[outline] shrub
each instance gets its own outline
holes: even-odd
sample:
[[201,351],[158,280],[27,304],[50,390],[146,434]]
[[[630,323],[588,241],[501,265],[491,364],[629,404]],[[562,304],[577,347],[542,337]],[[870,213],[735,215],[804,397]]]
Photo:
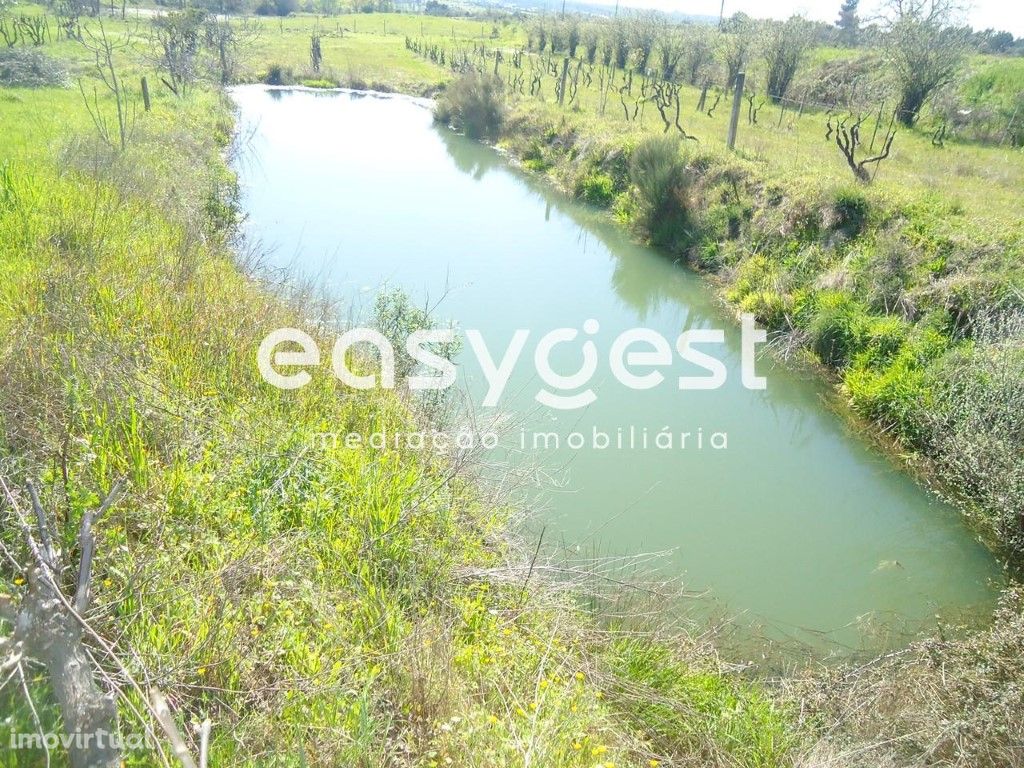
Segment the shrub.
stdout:
[[835,368],[842,368],[849,364],[853,357],[864,345],[866,333],[866,317],[863,309],[853,298],[846,294],[838,292],[826,292],[819,295],[809,329],[812,347],[823,363]]
[[863,191],[856,189],[843,189],[836,194],[833,208],[836,216],[835,229],[844,233],[849,237],[855,237],[863,232],[867,224],[870,211],[870,204]]
[[992,526],[1002,542],[1019,558],[1024,551],[1024,464],[1020,458],[1024,453],[1024,428],[1021,416],[1024,411],[1024,310],[998,315],[989,314],[977,319],[975,341],[949,353],[928,371],[929,384],[936,392],[935,403],[925,411],[924,418],[930,429],[931,446],[944,480],[957,493],[979,502],[991,515]]
[[34,88],[63,85],[68,74],[59,62],[38,50],[23,48],[11,48],[9,49],[0,49],[0,86],[9,87]]
[[867,320],[864,324],[864,338],[866,347],[863,353],[864,360],[868,365],[877,366],[888,364],[899,352],[909,336],[910,328],[905,322],[896,317],[874,317]]
[[294,74],[291,68],[278,63],[273,63],[268,66],[267,71],[263,79],[264,83],[270,85],[289,85],[294,83]]
[[778,329],[787,327],[795,305],[792,296],[771,291],[755,291],[746,295],[739,305],[743,312],[752,314],[761,322],[770,329]]
[[872,311],[888,313],[899,310],[910,316],[914,312],[913,303],[907,295],[907,289],[912,283],[914,267],[914,254],[904,243],[895,238],[880,238],[877,247],[867,247],[862,251],[857,268],[856,282],[859,295],[865,300]]
[[[916,642],[903,652],[890,654],[851,673],[832,676],[819,687],[820,695],[801,698],[801,711],[825,722],[842,723],[837,730],[848,742],[873,745],[869,757],[844,764],[866,766],[933,765],[987,768],[1020,766],[1020,746],[1024,741],[1024,698],[1020,694],[1024,673],[1024,594],[1019,587],[1011,587],[1002,594],[990,626],[967,637],[935,638]],[[855,717],[850,715],[850,702],[857,702]]]
[[749,294],[759,291],[770,291],[777,292],[780,284],[780,274],[778,262],[762,253],[757,253],[743,260],[738,266],[733,283],[726,296],[729,301],[740,302]]
[[609,206],[614,198],[615,192],[613,179],[608,175],[599,171],[593,171],[582,178],[578,183],[576,189],[576,195],[588,203],[603,207]]
[[849,370],[844,379],[844,387],[855,410],[888,430],[894,429],[899,436],[913,444],[919,444],[923,436],[920,419],[917,415],[926,397],[927,388],[923,371],[907,350],[888,363],[872,368],[859,358],[856,364]]
[[438,100],[435,109],[435,119],[472,138],[477,139],[483,138],[494,139],[499,136],[505,120],[505,106],[502,80],[498,77],[473,73],[469,73],[455,80]]
[[655,243],[665,245],[676,243],[689,237],[689,216],[683,197],[688,186],[686,166],[681,155],[679,138],[667,135],[645,138],[635,149],[630,157],[629,174],[630,180],[638,192],[640,203],[638,224]]
[[296,0],[260,0],[254,10],[257,15],[266,16],[272,16],[274,15],[284,17],[294,13],[297,9],[297,4]]

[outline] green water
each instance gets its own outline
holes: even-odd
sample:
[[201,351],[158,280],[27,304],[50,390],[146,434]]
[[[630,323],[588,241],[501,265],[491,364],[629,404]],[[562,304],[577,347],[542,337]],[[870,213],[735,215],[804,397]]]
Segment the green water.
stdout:
[[[234,90],[248,149],[239,165],[249,234],[269,250],[269,263],[318,280],[357,315],[368,311],[381,287],[400,287],[420,303],[438,303],[437,316],[454,319],[462,329],[479,329],[497,359],[517,328],[533,334],[499,407],[520,420],[506,442],[516,446],[526,431],[526,450],[511,452],[513,462],[534,480],[533,507],[548,540],[585,554],[666,553],[661,572],[682,577],[689,589],[709,591],[701,609],[739,617],[774,637],[793,637],[819,644],[877,647],[943,619],[956,620],[991,606],[1000,568],[956,515],[858,437],[827,405],[822,385],[760,357],[757,372],[767,378],[766,391],[747,390],[740,382],[740,333],[700,279],[653,250],[637,245],[607,220],[509,167],[496,151],[434,127],[427,106],[407,98],[243,87]],[[603,357],[617,334],[636,326],[656,330],[672,343],[684,329],[725,328],[726,344],[700,347],[725,363],[729,378],[717,391],[679,391],[673,378],[692,373],[677,355],[665,383],[649,391],[633,391],[614,379],[604,359],[590,384],[598,399],[585,409],[558,412],[532,399],[541,384],[531,365],[536,338],[558,327],[582,328],[588,318],[601,324],[593,339]],[[686,449],[629,448],[532,450],[531,431],[609,435],[631,428],[654,435],[662,429],[693,433]],[[459,386],[478,407],[484,390],[482,371],[466,350],[460,357]],[[552,366],[565,375],[579,369],[581,340],[558,347]],[[712,432],[727,433],[727,449],[712,449],[708,443]],[[698,429],[706,435],[703,449],[694,445]]]

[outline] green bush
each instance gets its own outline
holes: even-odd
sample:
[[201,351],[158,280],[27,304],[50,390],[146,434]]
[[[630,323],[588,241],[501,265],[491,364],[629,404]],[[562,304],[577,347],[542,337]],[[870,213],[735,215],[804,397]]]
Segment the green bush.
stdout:
[[685,164],[680,151],[680,139],[670,135],[659,135],[644,139],[635,149],[630,158],[629,177],[639,196],[639,225],[654,243],[665,245],[672,245],[689,239],[689,217],[685,197],[689,183]]
[[864,329],[865,348],[861,354],[866,364],[875,367],[888,364],[902,348],[910,333],[910,329],[907,323],[896,317],[872,317],[865,322]]
[[292,68],[278,63],[270,63],[268,67],[263,79],[264,84],[280,86],[283,85],[289,85],[295,82],[294,74]]
[[978,501],[1000,542],[1020,561],[1024,552],[1024,451],[1024,432],[1021,415],[1024,410],[1024,311],[985,314],[976,321],[974,340],[950,351],[927,369],[927,384],[935,393],[934,402],[922,415],[930,430],[930,451],[936,458],[941,477],[955,493]]
[[473,72],[462,76],[449,85],[437,101],[434,114],[436,120],[474,139],[496,139],[500,134],[504,123],[506,111],[502,80],[497,77]]
[[888,430],[894,430],[898,436],[913,445],[919,444],[923,438],[922,425],[919,415],[922,405],[926,400],[927,389],[923,369],[917,365],[910,353],[902,353],[888,364],[873,368],[862,364],[860,360],[848,370],[844,378],[844,387],[855,410],[863,416],[876,422]]
[[850,237],[855,237],[862,233],[867,226],[870,212],[870,204],[863,190],[848,188],[840,190],[836,195],[833,207],[836,217],[835,229],[843,232]]
[[599,171],[593,171],[578,182],[576,189],[576,195],[588,203],[602,207],[608,207],[614,199],[615,194],[614,181],[609,175]]
[[793,312],[794,302],[792,296],[769,291],[755,291],[746,295],[739,305],[743,312],[752,314],[762,323],[771,329],[787,328]]
[[849,364],[853,357],[863,346],[865,342],[867,319],[863,308],[849,295],[839,292],[828,291],[818,295],[809,329],[812,348],[824,363],[835,368],[842,368]]

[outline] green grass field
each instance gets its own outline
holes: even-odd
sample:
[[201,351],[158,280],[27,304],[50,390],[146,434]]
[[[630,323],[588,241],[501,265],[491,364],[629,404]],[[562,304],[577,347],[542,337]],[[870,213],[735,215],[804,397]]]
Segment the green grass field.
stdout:
[[[431,93],[454,76],[452,72],[404,49],[406,36],[455,51],[472,52],[475,46],[502,50],[507,58],[499,70],[507,78],[509,53],[526,45],[526,31],[523,23],[451,19],[395,14],[362,14],[319,20],[310,16],[295,16],[280,20],[259,20],[264,30],[251,53],[245,79],[260,79],[270,63],[292,68],[296,81],[311,80],[368,86],[415,93]],[[1019,219],[1018,191],[1024,183],[1024,154],[1018,150],[951,143],[942,148],[933,147],[930,131],[900,131],[894,143],[892,157],[879,167],[876,188],[895,199],[916,199],[927,193],[941,193],[985,227],[1014,226]],[[737,146],[741,156],[757,163],[760,173],[799,185],[830,186],[853,179],[840,152],[826,137],[826,116],[821,108],[788,106],[785,112],[770,103],[761,109],[756,126],[749,124],[744,101]],[[594,86],[580,89],[576,102],[564,110],[554,105],[555,77],[546,78],[539,98],[521,97],[520,108],[541,111],[548,120],[565,119],[589,134],[627,138],[662,132],[663,124],[653,106],[646,104],[639,122],[627,121],[616,93],[610,94],[603,111],[596,76]],[[971,74],[963,88],[970,94],[995,93],[997,99],[1010,99],[1024,74],[1024,66],[1013,60],[979,57],[971,61]],[[724,148],[729,114],[729,95],[724,95],[712,118],[695,110],[701,93],[696,87],[683,86],[681,124],[707,148]],[[309,72],[309,35],[318,24],[323,32],[324,73]],[[806,66],[848,53],[838,49],[822,49]],[[884,136],[891,115],[885,113],[879,133]],[[871,118],[863,130],[870,136],[876,122]]]

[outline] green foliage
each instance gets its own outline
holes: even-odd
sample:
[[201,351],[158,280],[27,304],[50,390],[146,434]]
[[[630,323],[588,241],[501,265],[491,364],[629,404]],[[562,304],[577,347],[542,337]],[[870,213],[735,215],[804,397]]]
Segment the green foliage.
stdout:
[[596,170],[589,173],[578,182],[576,189],[576,195],[588,203],[601,207],[608,207],[612,202],[616,194],[614,180],[607,174]]
[[263,16],[276,16],[283,17],[288,16],[296,12],[298,4],[296,0],[258,0],[253,11],[258,15]]
[[827,291],[818,295],[814,302],[814,313],[808,328],[811,346],[823,363],[835,368],[842,368],[849,364],[853,357],[864,346],[867,329],[867,319],[862,307],[849,295],[841,292]]
[[608,662],[614,674],[623,683],[609,694],[625,717],[648,730],[651,745],[657,753],[680,758],[703,749],[710,763],[754,767],[779,765],[794,744],[785,713],[753,687],[729,680],[700,665],[691,665],[676,657],[665,647],[626,638],[614,641],[608,655]]
[[810,27],[810,23],[799,17],[795,16],[784,22],[771,21],[764,23],[761,46],[766,68],[766,86],[768,97],[777,102],[785,97],[800,65],[814,42]]
[[950,4],[897,3],[892,6],[893,11],[885,36],[885,48],[887,61],[898,91],[897,118],[904,125],[910,128],[915,123],[927,99],[939,88],[951,82],[960,70],[967,52],[967,31],[955,25],[956,8]]
[[849,237],[856,237],[864,232],[869,223],[869,216],[871,208],[868,198],[861,189],[845,188],[836,193],[833,208],[837,218],[835,228],[842,231]]
[[496,139],[501,133],[505,117],[504,87],[500,78],[473,72],[462,76],[449,85],[443,94],[438,98],[435,110],[435,120],[449,126],[471,138],[481,138]]
[[1024,521],[1021,517],[1024,500],[1024,474],[1020,458],[1024,453],[1024,438],[1020,416],[1024,401],[1024,313],[1016,309],[1002,312],[989,312],[975,320],[973,341],[953,349],[928,370],[928,385],[935,393],[935,404],[925,414],[931,448],[939,458],[941,475],[958,494],[981,501],[986,514],[985,519],[1001,543],[1014,553],[1024,552]]
[[642,140],[631,153],[629,161],[629,178],[639,196],[639,214],[637,223],[654,243],[669,246],[677,245],[691,238],[689,212],[685,198],[690,182],[682,155],[680,138],[670,135],[654,135]]
[[295,80],[294,74],[292,68],[278,63],[271,63],[267,68],[266,72],[262,79],[265,84],[278,86],[294,84]]
[[[414,305],[406,294],[400,290],[385,290],[380,293],[375,302],[374,313],[375,325],[391,344],[396,354],[395,368],[397,380],[404,380],[416,371],[416,362],[408,353],[406,347],[409,336],[418,331],[438,330],[437,326],[426,309]],[[457,338],[450,342],[443,342],[425,345],[435,354],[451,362],[461,349]]]
[[744,296],[740,303],[741,311],[751,313],[763,324],[770,329],[782,329],[791,325],[795,304],[792,296],[781,294],[771,291],[753,291]]

